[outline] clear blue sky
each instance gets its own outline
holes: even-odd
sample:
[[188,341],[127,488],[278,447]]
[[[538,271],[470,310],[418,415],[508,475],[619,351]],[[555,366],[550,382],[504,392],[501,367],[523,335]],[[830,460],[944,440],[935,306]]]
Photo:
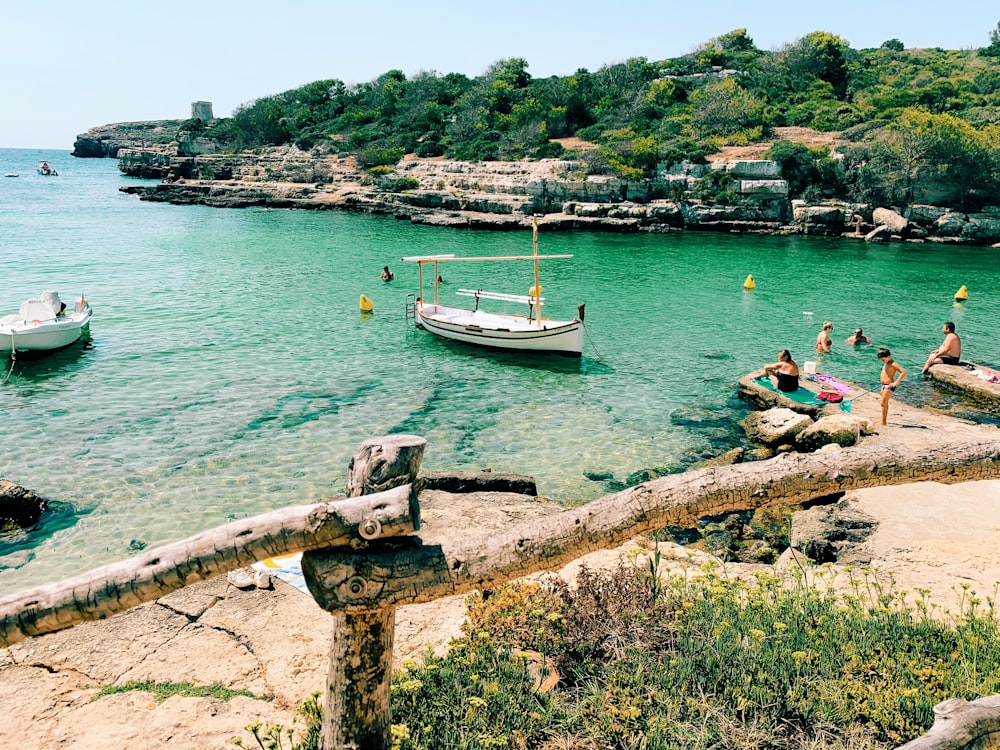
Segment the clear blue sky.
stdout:
[[14,0],[0,14],[0,147],[71,148],[76,135],[91,127],[114,122],[188,117],[192,100],[211,100],[216,116],[228,116],[240,104],[326,77],[353,83],[367,81],[395,67],[410,75],[422,70],[478,75],[498,59],[523,56],[533,76],[568,75],[582,67],[592,70],[639,55],[655,61],[684,54],[711,38],[744,27],[760,49],[775,49],[816,29],[839,34],[855,48],[876,47],[887,39],[898,38],[908,47],[976,48],[986,45],[1000,18],[1000,8],[982,0],[933,1],[859,0],[790,3],[765,0],[578,2],[503,0],[494,3],[307,0],[188,0],[85,3],[56,0]]

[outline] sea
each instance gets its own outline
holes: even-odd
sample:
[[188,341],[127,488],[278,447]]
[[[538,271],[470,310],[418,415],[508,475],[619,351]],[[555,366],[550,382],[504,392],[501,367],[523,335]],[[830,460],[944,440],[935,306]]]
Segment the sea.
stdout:
[[[428,439],[423,468],[433,471],[489,469],[535,476],[540,494],[568,507],[585,503],[624,485],[644,470],[670,473],[744,443],[739,422],[748,412],[734,390],[737,379],[789,350],[799,364],[818,359],[812,347],[824,319],[834,322],[833,351],[819,359],[818,369],[869,388],[878,387],[876,347],[843,344],[857,325],[909,371],[897,399],[981,420],[991,419],[918,377],[926,355],[942,341],[941,323],[954,320],[969,359],[1000,365],[1000,251],[989,248],[696,232],[665,233],[539,232],[540,253],[574,255],[541,264],[547,316],[570,317],[586,302],[587,337],[583,358],[494,353],[443,340],[415,328],[405,312],[417,293],[417,268],[403,256],[442,254],[495,256],[531,253],[531,231],[498,232],[427,227],[389,217],[329,211],[222,209],[141,202],[118,189],[140,181],[120,176],[115,160],[73,159],[67,151],[0,149],[0,182],[0,316],[49,288],[69,304],[84,294],[94,310],[89,336],[68,349],[33,357],[0,358],[0,475],[48,498],[51,508],[36,529],[0,539],[0,596],[70,576],[238,519],[343,493],[349,461],[364,439],[408,432]],[[441,303],[461,303],[460,287],[525,295],[534,282],[530,263],[442,263]],[[59,176],[40,176],[34,168],[44,158]],[[372,315],[358,309],[362,293],[375,303]],[[953,301],[962,284],[968,287],[968,302]],[[379,280],[386,264],[395,272],[393,282]],[[751,273],[757,288],[743,290]]]

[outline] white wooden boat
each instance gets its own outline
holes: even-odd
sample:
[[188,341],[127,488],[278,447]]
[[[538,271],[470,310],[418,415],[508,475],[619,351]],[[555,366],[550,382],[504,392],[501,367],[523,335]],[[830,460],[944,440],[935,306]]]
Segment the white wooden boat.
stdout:
[[84,295],[77,300],[72,311],[68,311],[55,291],[44,291],[40,297],[28,299],[22,304],[19,311],[0,319],[0,353],[13,353],[25,351],[44,351],[58,349],[75,343],[88,327],[92,316],[92,310]]
[[[414,307],[415,325],[441,337],[490,348],[535,352],[547,352],[581,356],[584,342],[584,305],[579,305],[577,318],[570,320],[551,320],[541,315],[545,298],[540,295],[542,289],[539,279],[539,260],[569,258],[573,255],[538,255],[537,221],[533,221],[533,254],[520,256],[476,257],[457,257],[453,255],[440,255],[403,257],[402,261],[417,262],[419,271],[419,292]],[[470,262],[534,261],[534,282],[527,295],[519,295],[485,291],[481,289],[458,289],[457,295],[475,299],[472,309],[442,305],[439,301],[439,263]],[[526,315],[494,313],[478,309],[482,299],[527,305]],[[431,266],[433,274],[433,302],[428,301],[424,293],[424,266]]]

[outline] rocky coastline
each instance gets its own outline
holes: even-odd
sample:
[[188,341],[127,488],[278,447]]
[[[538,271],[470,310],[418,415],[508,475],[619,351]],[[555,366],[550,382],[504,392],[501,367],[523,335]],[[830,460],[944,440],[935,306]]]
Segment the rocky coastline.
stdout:
[[[583,229],[619,232],[695,230],[786,235],[839,236],[871,242],[901,241],[1000,246],[1000,207],[987,207],[973,214],[936,206],[914,205],[899,209],[835,201],[812,205],[775,194],[752,194],[761,181],[741,180],[743,196],[739,205],[722,205],[687,199],[662,199],[663,181],[627,180],[601,175],[586,175],[580,162],[553,159],[525,162],[461,162],[408,157],[377,177],[358,167],[353,158],[341,155],[317,157],[290,147],[244,156],[205,155],[190,157],[167,156],[158,152],[123,149],[119,155],[124,174],[162,177],[160,185],[123,185],[121,191],[147,201],[226,208],[266,207],[276,209],[340,210],[389,215],[418,224],[446,227],[509,230],[525,228],[533,215],[544,215],[547,230]],[[759,161],[735,160],[712,165],[738,175],[752,169]]]
[[[121,191],[147,201],[226,208],[338,210],[387,215],[414,223],[442,227],[505,230],[525,229],[533,215],[543,215],[546,230],[590,230],[620,232],[668,232],[680,230],[841,237],[876,242],[901,241],[1000,247],[1000,206],[969,213],[935,205],[881,206],[829,199],[813,204],[788,198],[788,187],[776,162],[760,158],[767,144],[749,154],[721,152],[706,165],[680,164],[662,168],[656,178],[627,180],[609,174],[590,174],[583,159],[546,159],[530,161],[474,162],[407,156],[394,165],[367,169],[330,143],[305,152],[293,145],[257,149],[236,154],[218,153],[219,145],[195,132],[179,132],[180,120],[112,124],[90,129],[76,138],[73,156],[117,158],[123,175],[162,180],[158,185],[124,185]],[[729,173],[739,197],[735,205],[693,199],[688,192],[698,178],[718,169]],[[803,136],[800,128],[783,128],[775,137],[793,139]],[[579,153],[596,146],[582,142],[564,144]]]

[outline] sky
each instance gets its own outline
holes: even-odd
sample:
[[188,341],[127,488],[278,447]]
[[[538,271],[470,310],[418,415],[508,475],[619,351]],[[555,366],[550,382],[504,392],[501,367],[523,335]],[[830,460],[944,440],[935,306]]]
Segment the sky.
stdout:
[[635,57],[659,60],[689,53],[709,39],[743,27],[760,49],[776,49],[813,31],[827,31],[843,37],[856,49],[879,46],[888,39],[899,38],[907,47],[976,48],[988,45],[1000,18],[1000,8],[982,0],[910,0],[843,0],[795,3],[760,0],[576,2],[508,0],[493,3],[445,1],[342,0],[173,0],[166,2],[108,0],[99,4],[60,0],[13,0],[0,17],[0,148],[72,148],[76,135],[110,122],[189,118],[192,101],[212,101],[216,117],[228,116],[240,105],[320,79],[339,79],[348,84],[369,81],[394,68],[410,76],[423,70],[479,76],[496,60],[514,57],[526,58],[533,77],[566,76],[581,68],[592,70]]

